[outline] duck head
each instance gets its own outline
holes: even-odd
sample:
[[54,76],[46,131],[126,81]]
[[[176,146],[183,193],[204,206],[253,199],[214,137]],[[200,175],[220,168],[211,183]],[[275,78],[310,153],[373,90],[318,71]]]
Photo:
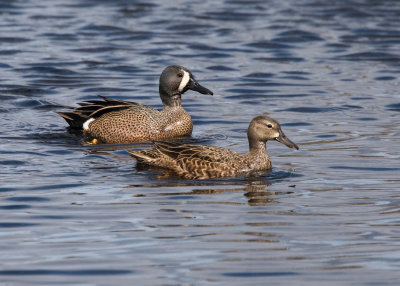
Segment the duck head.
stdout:
[[176,65],[166,67],[160,76],[160,80],[159,87],[160,95],[164,105],[169,106],[173,106],[178,103],[180,106],[181,95],[189,89],[198,92],[202,94],[206,94],[213,95],[213,92],[199,84],[194,77],[190,71],[184,67]]
[[251,122],[248,129],[248,137],[250,146],[250,150],[255,148],[258,149],[260,145],[265,146],[265,143],[269,140],[275,140],[285,145],[290,148],[297,149],[298,151],[299,147],[289,139],[283,132],[278,122],[272,118],[265,116],[256,116]]

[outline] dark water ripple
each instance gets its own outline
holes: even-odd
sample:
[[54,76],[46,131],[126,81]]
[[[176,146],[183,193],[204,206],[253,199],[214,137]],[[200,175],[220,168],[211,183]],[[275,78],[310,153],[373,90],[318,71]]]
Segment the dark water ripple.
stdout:
[[287,43],[285,42],[289,42],[298,43],[296,42],[302,43],[312,41],[323,41],[323,38],[319,37],[318,34],[305,31],[301,30],[287,30],[289,31],[282,32],[276,35],[278,36],[274,38],[273,37],[272,41]]
[[[346,283],[354,285],[397,285],[400,262],[398,246],[399,133],[399,49],[400,1],[322,1],[310,0],[288,1],[235,0],[195,2],[103,0],[29,1],[0,1],[0,216],[2,265],[0,284],[19,285],[93,284],[100,285],[264,285],[267,278],[270,285],[336,285]],[[299,152],[274,141],[267,143],[274,169],[259,177],[196,181],[182,179],[159,169],[137,169],[125,149],[149,149],[149,144],[88,146],[78,134],[69,133],[63,120],[54,112],[101,95],[162,107],[158,94],[158,78],[163,68],[171,64],[181,64],[189,68],[201,83],[215,92],[213,97],[189,92],[183,95],[183,104],[195,121],[193,136],[182,141],[187,143],[216,145],[242,152],[248,151],[246,130],[251,119],[258,114],[270,115],[279,120],[286,135],[300,146]]]
[[55,270],[43,269],[45,270],[37,269],[32,270],[12,270],[0,271],[0,276],[7,276],[11,275],[13,276],[18,275],[18,276],[22,275],[22,276],[26,275],[30,276],[41,275],[65,275],[69,276],[80,275],[88,276],[97,275],[103,276],[104,275],[119,275],[130,274],[134,271],[120,269],[122,270],[100,269],[91,269],[69,270]]
[[390,104],[386,106],[388,110],[395,111],[400,111],[400,103],[396,103],[394,104]]
[[399,55],[377,52],[361,52],[363,53],[358,53],[350,54],[336,58],[338,59],[342,59],[356,61],[376,61],[383,62],[387,61],[391,63],[393,63],[399,61],[400,57]]
[[31,223],[27,223],[11,222],[0,222],[0,228],[13,228],[28,227],[37,226],[37,224]]
[[30,208],[30,206],[28,205],[11,205],[1,206],[0,204],[0,209],[9,210],[25,209]]

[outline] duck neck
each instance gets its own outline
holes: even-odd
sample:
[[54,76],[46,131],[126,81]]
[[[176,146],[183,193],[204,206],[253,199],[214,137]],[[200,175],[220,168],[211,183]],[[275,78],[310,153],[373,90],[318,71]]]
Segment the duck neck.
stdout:
[[250,159],[252,165],[255,171],[257,169],[263,170],[271,167],[270,159],[266,151],[266,142],[255,141],[250,141],[249,144],[249,151],[247,154],[248,159]]
[[181,107],[181,95],[180,93],[176,93],[172,95],[169,95],[164,93],[160,93],[160,95],[162,102],[164,106],[164,109],[169,108],[177,107]]
[[249,153],[258,154],[267,154],[266,149],[266,142],[251,140],[249,140]]

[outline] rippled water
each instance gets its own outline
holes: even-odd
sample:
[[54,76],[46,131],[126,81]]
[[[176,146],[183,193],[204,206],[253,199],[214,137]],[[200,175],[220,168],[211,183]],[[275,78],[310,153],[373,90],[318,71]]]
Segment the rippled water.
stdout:
[[[84,285],[327,285],[394,285],[398,282],[400,266],[400,148],[400,100],[399,85],[400,63],[400,1],[260,1],[137,1],[61,0],[35,1],[0,1],[0,237],[0,283],[6,285],[28,284],[33,285],[75,284]],[[281,121],[285,134],[300,146],[299,152],[275,142],[267,143],[274,169],[264,177],[198,181],[166,176],[154,170],[138,169],[124,149],[143,148],[147,145],[115,146],[87,146],[79,136],[67,132],[65,121],[54,112],[83,100],[95,99],[98,94],[161,107],[158,91],[158,78],[164,66],[178,63],[189,68],[203,85],[214,91],[214,97],[188,92],[183,97],[183,104],[195,120],[192,142],[227,147],[240,152],[247,151],[246,129],[251,118],[259,114],[267,114]]]

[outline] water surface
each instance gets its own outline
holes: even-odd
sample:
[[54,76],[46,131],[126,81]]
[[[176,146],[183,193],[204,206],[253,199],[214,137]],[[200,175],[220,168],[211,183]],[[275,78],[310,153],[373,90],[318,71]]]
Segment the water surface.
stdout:
[[[302,285],[392,285],[397,284],[400,270],[399,191],[400,98],[399,89],[400,61],[400,2],[396,1],[168,1],[50,1],[4,1],[0,2],[0,221],[0,281],[6,285],[49,285],[60,284],[99,285]],[[299,152],[275,142],[268,143],[273,170],[262,177],[196,181],[167,176],[155,170],[138,169],[124,149],[143,148],[147,145],[111,146],[89,146],[78,136],[67,132],[65,121],[54,112],[83,100],[95,99],[98,95],[136,101],[159,108],[158,78],[164,66],[180,64],[190,69],[200,83],[214,91],[214,97],[188,92],[183,95],[183,105],[193,117],[195,125],[191,142],[226,147],[239,152],[247,151],[246,129],[254,115],[265,114],[277,119],[288,137],[300,146]]]

